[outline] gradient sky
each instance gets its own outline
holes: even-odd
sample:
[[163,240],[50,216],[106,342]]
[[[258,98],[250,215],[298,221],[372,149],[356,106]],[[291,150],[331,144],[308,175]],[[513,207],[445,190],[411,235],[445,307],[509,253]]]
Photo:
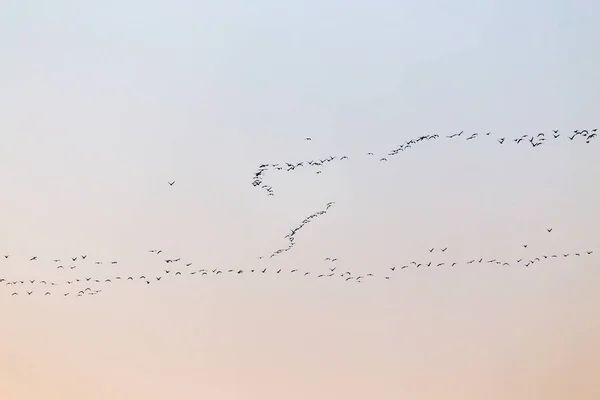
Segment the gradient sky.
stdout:
[[[559,139],[540,147],[499,145],[493,140],[432,142],[380,164],[364,154],[385,152],[420,134],[492,131],[495,137],[597,128],[600,105],[600,3],[593,1],[291,1],[75,1],[7,0],[0,11],[0,253],[11,255],[10,261],[0,260],[0,278],[57,280],[92,275],[160,274],[165,265],[146,251],[152,247],[206,268],[273,268],[325,271],[324,257],[337,257],[340,269],[389,275],[389,268],[415,260],[464,261],[478,257],[507,259],[595,249],[594,255],[525,267],[460,266],[401,271],[388,280],[376,279],[360,285],[282,275],[170,280],[147,286],[140,283],[105,286],[102,295],[79,298],[10,296],[11,288],[0,286],[0,398],[14,400],[129,399],[312,400],[330,399],[583,400],[600,398],[600,282],[599,141],[587,145]],[[332,164],[319,175],[303,171],[267,175],[277,195],[269,197],[249,184],[257,165],[347,154],[349,162]],[[331,200],[337,203],[326,215],[302,229],[291,252],[265,262],[256,258],[284,246],[288,230]],[[119,260],[118,266],[82,267],[76,272],[56,270],[50,259],[86,254],[93,260]],[[428,253],[426,248],[450,246],[446,254]]]

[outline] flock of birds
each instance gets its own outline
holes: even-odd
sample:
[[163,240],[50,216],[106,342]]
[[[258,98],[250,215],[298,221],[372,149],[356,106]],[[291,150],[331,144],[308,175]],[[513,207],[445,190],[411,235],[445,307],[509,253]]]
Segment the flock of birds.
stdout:
[[[448,246],[439,249],[433,248],[427,249],[430,256],[425,259],[411,261],[401,265],[392,266],[384,273],[356,273],[338,265],[338,258],[328,257],[323,260],[328,265],[319,271],[294,269],[284,271],[280,268],[235,268],[231,269],[207,268],[194,269],[193,262],[181,261],[180,257],[164,259],[165,266],[160,274],[151,274],[134,275],[113,273],[108,277],[102,277],[86,275],[67,279],[55,280],[35,278],[19,279],[10,279],[2,276],[3,271],[2,264],[10,263],[14,261],[10,254],[0,255],[0,287],[9,288],[11,296],[39,294],[45,296],[80,297],[97,295],[103,292],[102,286],[124,282],[138,282],[145,285],[162,282],[168,279],[187,276],[195,276],[199,277],[235,275],[278,275],[287,274],[324,279],[337,277],[347,282],[360,283],[376,278],[390,280],[396,272],[408,269],[439,267],[456,267],[461,265],[482,264],[504,267],[521,265],[527,267],[546,261],[591,255],[595,251],[590,249],[576,252],[532,255],[513,260],[477,257],[467,261],[449,260],[433,260],[434,250],[445,255]],[[349,160],[348,156],[330,156],[323,159],[281,164],[261,164],[253,179],[252,185],[264,189],[270,197],[274,195],[272,187],[263,183],[263,177],[268,169],[292,171],[303,166],[315,167],[320,175],[323,166],[331,162]],[[115,260],[90,260],[87,255],[80,254],[66,259],[55,258],[48,260],[55,264],[55,269],[71,272],[94,265],[98,267],[104,264],[115,267],[119,262]],[[287,247],[273,251],[268,257],[261,256],[257,259],[273,258],[291,250],[295,244],[296,235],[306,225],[328,212],[335,202],[328,202],[323,209],[308,216],[296,226],[284,237],[288,243]],[[385,163],[388,159],[427,141],[441,139],[438,134],[420,136],[405,142],[378,159]],[[548,140],[555,140],[562,136],[557,129],[551,134],[523,135],[511,140],[517,144],[528,144],[533,148],[541,146]],[[588,144],[597,137],[597,129],[577,130],[566,136],[570,141],[581,140]],[[444,137],[450,140],[462,139],[469,141],[482,137],[493,137],[491,133],[465,135],[461,132]],[[165,252],[159,249],[152,249],[148,251],[158,257]],[[39,263],[38,256],[28,257],[29,263]],[[495,140],[502,146],[506,141],[506,137],[500,137]],[[172,187],[176,181],[167,181],[168,185]],[[376,156],[371,151],[366,156]],[[552,233],[552,229],[548,228],[546,233]],[[528,245],[524,243],[523,248],[527,249]],[[306,141],[313,140],[307,136]]]
[[[291,269],[285,271],[281,268],[232,268],[228,269],[194,268],[193,262],[183,261],[179,258],[163,258],[165,266],[161,273],[134,275],[111,272],[110,276],[99,277],[88,274],[84,276],[54,280],[34,278],[20,279],[12,279],[0,278],[0,284],[9,289],[11,296],[30,296],[34,295],[72,297],[94,296],[103,293],[103,286],[129,282],[146,285],[163,282],[168,279],[180,279],[185,276],[214,277],[230,275],[239,277],[245,274],[258,275],[295,275],[306,279],[313,277],[320,279],[337,278],[350,283],[362,283],[375,278],[390,280],[397,273],[406,269],[431,268],[468,266],[472,264],[505,267],[517,266],[530,267],[545,262],[573,257],[591,256],[595,251],[591,249],[573,252],[530,255],[511,260],[478,256],[468,260],[441,260],[436,254],[447,255],[448,246],[437,248],[428,248],[425,257],[389,267],[384,273],[356,273],[339,265],[339,259],[327,256],[323,261],[325,265],[318,270]],[[56,269],[69,271],[86,267],[75,262],[82,262],[87,259],[85,255],[71,257],[64,262],[60,259],[47,260],[56,264]],[[97,266],[104,264],[115,265],[118,261],[87,261],[88,266],[92,263]],[[158,249],[152,249],[148,251],[158,257],[165,252]],[[287,236],[291,238],[301,228],[302,223]],[[3,255],[3,262],[12,261],[11,255]],[[39,261],[37,256],[28,258],[30,263]],[[523,243],[522,248],[527,249],[528,245]],[[553,229],[547,229],[548,234]],[[19,261],[26,262],[27,258]]]
[[[289,242],[288,246],[284,248],[280,248],[272,253],[269,258],[272,258],[280,254],[288,251],[292,249],[295,243],[295,236],[299,230],[316,218],[327,213],[327,212],[336,202],[329,202],[324,209],[314,213],[305,218],[300,224],[290,230],[290,234],[289,232],[285,237]],[[263,256],[260,256],[259,259],[263,259]]]
[[[252,185],[261,188],[266,192],[268,196],[274,196],[274,191],[272,186],[264,182],[264,178],[269,170],[290,172],[297,169],[306,167],[316,169],[316,175],[322,174],[323,168],[329,163],[337,161],[341,162],[351,159],[346,155],[341,156],[331,156],[321,159],[302,161],[278,163],[264,163],[260,164],[252,179]],[[387,162],[389,157],[397,156],[402,152],[410,150],[427,141],[443,139],[450,140],[461,140],[470,141],[484,137],[495,139],[499,145],[504,145],[508,143],[506,137],[498,137],[490,132],[466,134],[462,130],[461,132],[441,137],[439,134],[423,135],[411,139],[397,146],[384,154],[376,155],[372,152],[367,152],[366,155],[370,157],[378,158],[380,162]],[[561,134],[558,129],[547,134],[542,132],[535,135],[524,134],[509,141],[515,144],[528,145],[532,148],[540,147],[549,140],[556,140],[563,137],[569,141],[582,141],[586,144],[590,144],[593,140],[597,138],[597,128],[589,130],[585,129],[581,130],[575,130],[570,134]],[[307,136],[304,141],[310,141],[313,139]]]

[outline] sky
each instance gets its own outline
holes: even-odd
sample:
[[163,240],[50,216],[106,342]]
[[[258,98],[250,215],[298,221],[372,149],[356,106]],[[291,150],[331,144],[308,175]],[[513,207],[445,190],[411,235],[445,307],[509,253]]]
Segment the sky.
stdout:
[[[600,399],[600,270],[599,265],[600,143],[565,139],[574,130],[598,128],[600,104],[600,28],[597,21],[600,5],[592,1],[338,1],[101,1],[96,2],[7,0],[0,16],[0,254],[0,300],[0,398],[13,400],[130,399],[414,399],[579,399]],[[318,176],[313,168],[266,172],[265,182],[273,187],[274,197],[250,184],[259,164],[307,161],[332,155],[350,159],[328,164]],[[98,284],[99,295],[75,297],[64,281],[90,276],[114,282]],[[271,259],[269,253],[286,246],[289,230],[333,200],[333,207],[297,232],[294,249]],[[317,279],[315,275],[329,272],[326,257],[336,258],[338,271],[375,275],[360,284],[339,278]],[[539,147],[516,145],[511,139],[558,129],[562,136]],[[441,136],[379,163],[379,156],[414,137],[437,134]],[[60,282],[51,296],[42,296],[43,286],[5,286],[7,281],[32,279]],[[190,275],[192,269],[244,269],[244,274]],[[477,140],[447,140],[446,135],[479,133]],[[391,271],[414,260],[435,266]],[[116,276],[136,276],[135,283],[114,281]],[[515,260],[541,258],[528,268]],[[486,263],[489,259],[506,260],[510,267]],[[181,258],[180,264],[164,264],[167,258]],[[68,257],[79,257],[74,270]],[[249,273],[266,267],[269,274]],[[136,279],[147,274],[151,284]]]

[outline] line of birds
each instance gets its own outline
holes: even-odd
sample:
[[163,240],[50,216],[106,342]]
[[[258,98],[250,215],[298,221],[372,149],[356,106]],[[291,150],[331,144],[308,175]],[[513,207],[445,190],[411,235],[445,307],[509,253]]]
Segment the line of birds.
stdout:
[[[272,186],[264,183],[264,176],[269,170],[284,171],[290,172],[305,166],[317,168],[316,174],[322,174],[322,166],[336,160],[340,161],[350,159],[345,155],[340,157],[336,156],[332,156],[322,159],[306,161],[278,163],[272,164],[266,163],[260,164],[252,179],[252,185],[260,188],[266,191],[268,196],[274,196],[274,192]],[[422,135],[409,140],[393,149],[379,158],[379,162],[387,162],[389,157],[398,155],[399,153],[412,148],[418,144],[426,141],[440,139],[441,137],[437,134],[431,135]],[[524,134],[511,140],[517,144],[528,144],[533,148],[538,147],[545,143],[547,138],[558,139],[561,135],[558,130],[553,130],[551,134],[540,133],[533,135]],[[463,138],[467,141],[473,140],[479,137],[494,137],[500,145],[504,144],[508,138],[504,137],[495,138],[490,131],[482,134],[476,133],[468,135],[461,132],[445,136],[444,138],[456,140]],[[579,130],[574,130],[571,135],[565,135],[568,140],[572,141],[579,137],[588,144],[597,137],[597,127],[588,131],[587,129]],[[368,152],[366,156],[375,156],[373,152]],[[311,142],[312,138],[308,137],[304,139]]]
[[[56,268],[59,269],[70,269],[72,270],[77,268],[77,265],[66,265],[66,263],[61,261],[61,259],[53,259],[52,261],[57,264],[60,263]],[[87,259],[87,255],[82,255],[78,256],[74,256],[69,257],[70,259],[70,263],[74,263],[78,260],[82,261]],[[29,258],[29,262],[38,262],[38,256],[33,256]],[[105,265],[105,261],[93,261],[93,265]],[[106,264],[114,265],[118,264],[118,261],[113,260],[107,261]],[[0,260],[4,259],[5,260],[10,260],[10,254],[4,254]],[[65,260],[68,262],[69,260]]]
[[[295,243],[295,236],[299,230],[312,221],[316,218],[327,213],[330,208],[336,203],[334,202],[327,202],[325,209],[319,211],[312,214],[307,217],[298,225],[290,230],[290,233],[284,236],[289,242],[288,246],[285,248],[281,248],[277,250],[270,254],[269,258],[272,258],[282,253],[289,251],[294,247]],[[259,259],[263,259],[264,257],[260,255]]]
[[[431,260],[423,261],[411,261],[405,264],[390,267],[387,273],[381,274],[368,273],[356,274],[348,270],[340,270],[337,266],[327,267],[326,271],[320,272],[305,270],[294,269],[284,272],[282,268],[273,268],[233,269],[223,270],[218,268],[212,269],[201,269],[189,271],[176,270],[178,271],[165,269],[163,275],[156,275],[152,278],[143,274],[137,278],[132,275],[126,276],[117,275],[110,278],[100,278],[86,277],[62,282],[67,285],[85,284],[86,288],[57,292],[65,297],[72,295],[79,297],[86,295],[96,295],[102,293],[102,289],[96,289],[94,284],[108,284],[120,281],[140,281],[146,285],[150,285],[152,281],[159,282],[170,276],[196,275],[201,276],[213,275],[217,276],[222,274],[239,275],[246,273],[263,275],[270,271],[277,275],[283,273],[295,274],[301,276],[316,276],[316,278],[325,278],[338,277],[347,282],[361,283],[368,279],[377,277],[390,280],[394,272],[400,271],[410,268],[417,269],[421,267],[440,267],[444,266],[455,267],[460,265],[467,266],[473,264],[489,264],[497,266],[506,266],[521,265],[528,267],[546,260],[594,254],[594,250],[587,250],[583,252],[551,254],[543,254],[529,259],[521,258],[510,261],[495,258],[489,259],[482,257],[474,258],[468,261],[436,262]],[[51,282],[44,280],[33,279],[21,280],[7,280],[0,277],[0,282],[11,287],[24,285],[28,286],[36,284],[51,288],[63,286],[61,283]],[[15,291],[11,292],[11,296],[22,294],[29,296],[35,293],[41,293],[45,296],[53,295],[54,291],[46,290],[39,291],[34,288],[23,292]],[[324,261],[335,263],[337,258],[326,257]],[[445,247],[439,251],[443,253],[448,249]],[[185,265],[192,266],[192,262]],[[430,253],[435,250],[428,249]]]

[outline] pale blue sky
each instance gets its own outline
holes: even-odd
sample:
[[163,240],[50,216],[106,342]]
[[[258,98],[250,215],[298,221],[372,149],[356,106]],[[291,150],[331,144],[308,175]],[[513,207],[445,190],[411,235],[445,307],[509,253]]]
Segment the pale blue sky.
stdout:
[[[598,127],[600,104],[600,5],[593,1],[547,2],[304,1],[288,2],[111,1],[93,2],[5,1],[0,12],[0,253],[11,253],[11,263],[0,261],[0,277],[64,279],[47,260],[88,253],[92,259],[119,259],[118,274],[159,274],[165,266],[146,253],[155,246],[200,266],[259,268],[258,256],[286,246],[283,236],[306,216],[335,201],[330,213],[300,231],[294,251],[266,263],[271,268],[322,270],[324,256],[339,257],[342,268],[385,275],[390,266],[428,257],[427,248],[449,246],[447,257],[461,262],[477,257],[514,259],[550,252],[575,252],[598,247],[600,144],[556,140],[534,149],[491,140],[430,142],[381,164],[364,153],[383,153],[421,134],[492,131],[494,138]],[[455,398],[460,399],[597,399],[600,389],[591,377],[600,374],[600,331],[597,257],[531,269],[515,268],[499,270],[470,268],[405,271],[405,279],[350,286],[338,281],[303,281],[293,277],[169,282],[160,285],[107,288],[104,295],[79,302],[53,298],[9,298],[0,287],[0,312],[7,327],[0,335],[0,398],[77,400],[92,390],[98,398],[331,399]],[[258,164],[348,155],[346,164],[330,164],[319,177],[307,171],[266,174],[277,195],[269,197],[249,184]],[[20,261],[35,254],[45,261],[35,265]],[[80,273],[114,276],[113,269]],[[82,366],[81,357],[95,361]],[[529,242],[529,254],[519,246]]]

